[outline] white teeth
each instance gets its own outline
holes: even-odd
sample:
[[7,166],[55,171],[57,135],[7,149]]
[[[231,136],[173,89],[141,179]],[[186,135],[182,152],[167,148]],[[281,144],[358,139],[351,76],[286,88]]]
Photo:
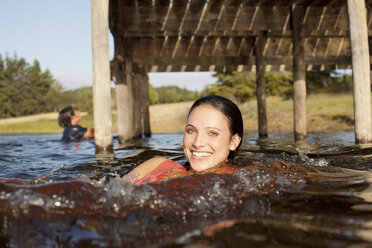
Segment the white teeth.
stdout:
[[199,157],[206,157],[210,155],[209,153],[203,152],[195,152],[194,150],[193,154],[194,156]]

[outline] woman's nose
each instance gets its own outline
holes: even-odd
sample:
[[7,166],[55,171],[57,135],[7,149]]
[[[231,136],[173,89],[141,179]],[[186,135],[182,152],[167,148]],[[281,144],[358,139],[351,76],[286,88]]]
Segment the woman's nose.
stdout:
[[199,133],[195,136],[195,137],[193,141],[193,146],[196,147],[200,147],[204,146],[205,142],[205,140],[203,134]]

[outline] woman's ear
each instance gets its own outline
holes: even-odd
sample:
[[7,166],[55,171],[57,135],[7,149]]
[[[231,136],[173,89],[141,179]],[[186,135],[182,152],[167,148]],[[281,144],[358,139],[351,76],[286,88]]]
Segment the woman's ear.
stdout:
[[233,151],[237,149],[241,141],[241,138],[239,134],[236,134],[231,138],[229,150]]

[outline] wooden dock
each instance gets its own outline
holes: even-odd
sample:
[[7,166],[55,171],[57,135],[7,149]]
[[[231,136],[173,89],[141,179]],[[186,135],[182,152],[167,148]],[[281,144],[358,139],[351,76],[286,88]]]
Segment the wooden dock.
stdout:
[[[151,134],[149,122],[148,72],[215,71],[219,72],[240,71],[256,71],[259,137],[268,136],[267,115],[264,72],[269,71],[293,71],[294,136],[296,140],[305,140],[307,135],[306,118],[306,70],[353,69],[355,133],[356,143],[368,143],[372,141],[371,103],[370,88],[370,58],[369,39],[372,35],[372,0],[198,0],[91,0],[93,52],[95,141],[98,151],[112,148],[110,80],[114,81],[116,85],[119,142],[123,143],[129,140]],[[109,62],[108,47],[108,35],[109,29],[114,38],[115,54],[113,60]]]

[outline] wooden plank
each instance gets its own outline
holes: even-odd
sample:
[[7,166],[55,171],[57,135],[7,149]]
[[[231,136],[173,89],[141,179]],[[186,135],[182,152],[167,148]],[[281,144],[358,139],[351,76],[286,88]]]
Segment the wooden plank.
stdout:
[[243,0],[242,2],[242,6],[255,7],[257,7],[259,3],[259,1],[257,0]]
[[[336,8],[314,7],[313,6],[309,8],[309,12],[303,27],[306,35],[307,30],[318,32],[320,30],[332,30],[336,33],[341,30],[347,31],[350,28],[346,25],[345,25],[348,19],[347,14],[343,7]],[[338,20],[342,26],[336,26],[334,25]],[[327,14],[325,18],[325,13]]]
[[179,42],[176,52],[174,57],[184,56],[188,56],[186,55],[189,48],[192,37],[190,36],[181,36]]
[[266,42],[265,39],[266,39],[263,35],[259,35],[256,39],[255,45],[255,49],[256,79],[256,94],[257,100],[258,122],[258,126],[259,138],[263,138],[268,136],[268,131],[267,116],[266,105],[265,82],[265,74],[264,51],[264,46]]
[[[143,37],[152,38],[150,37],[179,36],[195,36],[193,30],[180,30],[182,31],[174,30],[169,30],[165,31],[159,30],[126,30],[121,33],[116,32],[111,29],[112,33],[116,33],[125,37],[135,37],[133,38]],[[349,38],[349,30],[332,29],[322,30],[315,30],[309,27],[304,29],[304,37],[323,38],[333,38],[342,37]],[[257,31],[253,30],[235,30],[230,29],[226,30],[199,30],[197,36],[223,36],[228,37],[251,36],[256,36]],[[285,29],[277,30],[271,30],[267,33],[267,37],[286,38],[290,38],[292,33],[289,29],[289,25],[285,21]],[[370,31],[371,35],[372,30]]]
[[152,2],[153,4],[152,0],[134,0],[136,6],[142,7],[143,6],[152,6]]
[[134,102],[133,90],[132,67],[132,63],[129,58],[125,58],[125,82],[121,84],[116,84],[117,111],[118,131],[118,135],[119,143],[124,143],[129,140],[131,140],[134,136],[134,120],[133,118],[134,114],[133,110]]
[[158,8],[166,8],[170,7],[170,5],[171,1],[169,0],[155,0],[155,6]]
[[371,96],[370,73],[370,60],[368,42],[366,11],[364,0],[347,0],[350,24],[350,36],[352,52],[353,82],[354,106],[355,132],[355,138],[357,143],[370,143],[372,140],[372,130],[371,107]]
[[[160,67],[165,66],[171,65],[180,67],[184,65],[186,66],[205,65],[232,65],[236,66],[241,65],[255,65],[255,56],[209,56],[201,57],[197,56],[181,57],[156,57],[142,56],[144,57],[135,58],[134,62],[144,66],[153,66],[155,65]],[[311,56],[306,56],[304,59],[304,63],[307,65],[333,65],[337,64],[342,65],[351,65],[351,56],[344,56],[334,57],[330,56],[324,57],[319,56],[315,57]],[[264,61],[266,65],[277,66],[283,65],[292,66],[292,56],[288,56],[284,57],[264,57]]]
[[116,100],[117,110],[117,128],[118,140],[120,144],[123,144],[128,139],[126,136],[126,131],[128,120],[127,100],[128,92],[127,87],[128,86],[123,83],[117,83],[115,89]]
[[346,7],[342,7],[338,9],[338,11],[336,21],[335,20],[334,26],[331,30],[335,32],[336,33],[340,34],[344,33],[343,28],[344,26],[348,27],[348,18],[344,18],[349,15],[347,13],[347,9]]
[[146,138],[151,136],[150,115],[149,108],[150,104],[149,91],[149,78],[147,74],[143,71],[142,73],[143,73],[143,98],[142,108],[143,124],[143,132]]
[[167,42],[165,46],[162,51],[162,56],[172,56],[174,51],[176,47],[177,41],[178,43],[178,37],[167,37]]
[[127,111],[126,109],[127,105],[126,103],[127,99],[127,95],[126,90],[127,86],[125,85],[126,81],[125,67],[124,58],[124,49],[127,49],[124,45],[123,39],[119,36],[114,36],[115,49],[114,53],[114,57],[112,63],[114,64],[114,68],[112,72],[114,75],[116,87],[115,88],[116,103],[117,109],[116,108],[117,114],[117,130],[119,143],[124,143],[125,141],[124,136],[124,132],[127,119],[126,115]]
[[111,103],[110,73],[109,54],[108,27],[108,12],[109,5],[108,0],[91,0],[91,11],[92,33],[92,45],[93,67],[93,103],[94,125],[94,129],[96,152],[97,154],[112,153],[112,135],[111,130],[112,126]]
[[[113,0],[112,5],[120,5],[120,8],[109,8],[117,13],[109,15],[113,18],[112,23],[121,23],[123,35],[126,31],[141,32],[167,31],[193,34],[196,30],[205,31],[213,30],[213,26],[218,23],[216,31],[242,30],[282,30],[289,14],[289,10],[288,6],[278,5],[267,6],[247,5],[235,6],[229,4],[230,0],[222,10],[215,7],[217,6],[221,7],[223,1],[213,2],[204,7],[206,2],[201,0],[191,2],[189,8],[185,1],[176,1],[170,6],[169,1],[165,1],[165,5],[160,5],[130,4],[126,5]],[[336,6],[332,4],[332,7],[327,8],[326,15],[324,15],[324,5],[310,5],[304,28],[305,30],[314,30],[319,20],[323,20],[319,30],[348,30],[347,20],[347,15],[345,5]],[[180,24],[183,22],[182,30],[180,30]],[[201,18],[204,9],[206,14]],[[339,25],[332,25],[338,21]],[[342,13],[341,17],[338,13]],[[186,14],[187,8],[189,10]]]
[[120,30],[121,23],[120,16],[121,12],[120,11],[120,7],[119,0],[110,0],[109,3],[109,27],[111,32],[116,33],[122,32],[122,30]]
[[225,12],[227,5],[229,1],[228,0],[224,0],[222,1],[213,1],[209,4],[209,8],[206,14],[207,17],[200,27],[200,30],[205,31],[203,30],[213,31],[218,29],[219,25],[227,26],[226,25]]
[[267,42],[269,43],[267,51],[266,56],[279,56],[279,52],[282,47],[282,44],[283,40],[281,39],[267,38]]
[[307,8],[306,7],[311,5],[314,1],[315,0],[298,0],[294,3],[292,3],[297,5],[299,6],[303,6],[303,8]]
[[181,30],[183,29],[188,30],[193,30],[195,35],[196,34],[197,34],[201,24],[202,23],[205,16],[205,11],[209,8],[206,0],[194,0],[190,2],[189,6],[189,10],[186,15],[184,24]]
[[172,58],[170,57],[142,57],[136,58],[136,63],[143,65],[149,65],[147,66],[154,65],[162,66],[171,65],[180,66],[184,65],[188,66],[203,65],[229,65],[250,64],[255,64],[254,60],[254,56],[239,56],[241,57],[230,56],[232,57],[224,56],[215,57],[217,56],[211,56],[207,57],[207,56],[202,57],[198,56],[190,56],[185,58],[181,57]]
[[120,0],[121,5],[124,7],[136,6],[136,1],[130,0]]
[[203,56],[204,49],[203,51],[206,42],[208,38],[207,36],[204,36],[202,40],[201,44],[198,50],[198,54],[196,55],[201,56]]
[[336,7],[347,7],[347,2],[343,0],[329,0],[328,3],[326,2],[323,3],[327,5],[327,7],[333,8]]
[[172,7],[169,12],[167,21],[165,25],[164,26],[164,30],[174,30],[179,31],[179,28],[184,16],[187,9],[187,2],[185,1],[173,1],[173,3]]
[[143,116],[142,112],[143,106],[143,82],[143,78],[142,74],[137,71],[139,70],[135,70],[132,76],[132,84],[133,106],[133,117],[132,115],[133,120],[133,124],[132,137],[130,137],[134,139],[143,137],[142,136],[142,120]]
[[[184,12],[188,5],[188,1],[176,1],[162,0],[148,1],[112,0],[109,5],[120,7],[114,9],[116,14],[120,8],[120,14],[116,19],[120,24],[112,25],[114,35],[133,37],[136,42],[133,53],[133,57],[144,56],[202,56],[229,55],[241,55],[245,56],[253,55],[254,47],[254,42],[251,41],[261,29],[267,29],[267,35],[270,39],[267,48],[267,56],[289,56],[292,52],[291,38],[292,34],[289,23],[289,10],[288,5],[294,1],[248,0],[240,0],[208,1],[207,9],[205,0],[190,1],[188,13]],[[350,56],[350,44],[349,39],[347,9],[341,0],[309,1],[309,7],[304,15],[305,21],[304,31],[305,43],[305,54],[317,56],[326,53],[331,56]],[[372,1],[366,1],[370,9]],[[247,22],[245,17],[251,18],[251,22]],[[368,20],[372,20],[370,11]],[[196,21],[187,22],[188,18]],[[331,6],[325,9],[324,4]],[[369,31],[372,37],[372,26]],[[304,0],[301,4],[307,4]],[[177,65],[180,69],[183,65]],[[173,65],[172,70],[177,69]],[[172,16],[167,19],[168,15]]]
[[305,69],[305,64],[304,59],[305,55],[304,50],[304,41],[302,36],[303,32],[302,25],[303,13],[303,9],[301,6],[293,5],[292,8],[292,16],[293,38],[293,90],[294,112],[294,132],[295,140],[298,141],[306,139],[307,133],[307,127],[306,104],[306,92]]
[[[172,66],[172,72],[192,72],[209,71],[211,72],[216,71],[221,72],[225,70],[226,71],[252,72],[255,72],[255,65],[245,65],[231,66],[221,65],[217,66],[213,65],[207,66],[189,66],[183,65],[185,66],[178,67]],[[288,66],[284,64],[280,65],[271,66],[267,65],[266,71],[278,71],[283,72],[292,70],[292,66]],[[331,64],[333,65],[323,65],[324,70],[347,69],[352,69],[350,65],[337,65]],[[153,66],[147,71],[152,72],[166,72],[166,67]],[[310,66],[305,70],[309,71],[316,70],[320,70],[322,66],[314,65],[315,66]]]
[[[134,6],[124,8],[119,16],[123,16],[124,22],[122,25],[124,29],[123,31],[130,30],[134,31],[145,30],[151,31],[155,26],[157,30],[160,30],[159,26],[162,26],[164,31],[178,31],[182,32],[186,31],[205,30],[218,21],[219,15],[213,14],[213,11],[209,12],[208,6],[204,7],[203,2],[194,3],[192,0],[190,7],[186,6],[181,6],[169,8],[141,7]],[[247,21],[252,25],[257,29],[263,30],[268,28],[281,30],[287,17],[279,13],[288,12],[288,8],[282,7],[264,7],[260,8],[252,7],[225,7],[223,22],[220,21],[217,30],[228,30],[232,28],[234,30],[247,30]],[[165,25],[163,24],[164,20],[164,15],[167,15],[167,21]],[[271,15],[271,19],[266,17]],[[193,8],[194,4],[198,6]]]
[[230,0],[227,2],[227,6],[230,7],[238,7],[242,4],[243,0]]
[[190,46],[188,50],[188,56],[198,56],[198,55],[200,48],[202,45],[204,37],[201,37],[197,36],[199,37],[192,37],[192,43],[190,43]]
[[114,61],[116,65],[115,78],[116,76],[116,91],[117,113],[117,117],[118,135],[119,143],[124,143],[129,140],[133,138],[135,133],[134,122],[135,124],[134,116],[134,112],[133,77],[132,79],[133,64],[131,50],[131,44],[130,40],[119,37],[114,37],[116,46],[115,49],[115,59]]
[[[333,2],[335,0],[313,0],[311,4],[313,6],[326,6]],[[334,8],[334,5],[333,6]]]

